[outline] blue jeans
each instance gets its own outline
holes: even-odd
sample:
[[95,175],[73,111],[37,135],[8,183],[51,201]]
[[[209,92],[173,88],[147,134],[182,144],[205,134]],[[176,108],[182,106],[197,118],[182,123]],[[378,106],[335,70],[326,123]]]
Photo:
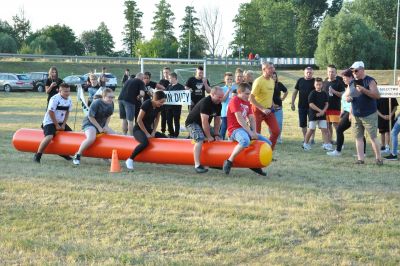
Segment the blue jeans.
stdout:
[[280,129],[280,133],[278,139],[278,141],[281,141],[281,137],[283,125],[283,111],[281,108],[280,110],[276,110],[275,112],[275,116],[278,123]]
[[227,117],[221,117],[221,124],[219,134],[222,139],[225,140],[226,133],[227,129]]
[[396,122],[393,127],[391,132],[392,148],[392,153],[393,155],[397,155],[398,151],[398,135],[400,131],[400,117],[398,117]]
[[[250,136],[245,129],[241,128],[237,128],[239,129],[234,130],[231,135],[230,138],[235,141],[239,143],[242,147],[246,147],[245,148],[249,146],[251,141],[251,137]],[[272,145],[272,143],[269,139],[265,137],[260,134],[256,134],[258,135],[258,140],[268,143],[270,145]]]

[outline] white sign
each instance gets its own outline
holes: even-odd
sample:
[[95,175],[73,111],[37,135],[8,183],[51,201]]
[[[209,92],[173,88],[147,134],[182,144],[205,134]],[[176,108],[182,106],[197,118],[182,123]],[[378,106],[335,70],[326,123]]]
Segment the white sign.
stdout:
[[83,90],[81,85],[77,85],[77,98],[78,102],[80,102],[82,109],[85,115],[88,115],[89,111],[89,107],[87,106],[86,101],[85,99]]
[[189,90],[181,90],[177,91],[164,91],[167,97],[165,104],[170,105],[191,105],[191,94]]
[[378,85],[378,88],[381,98],[395,98],[400,97],[400,88],[399,86],[391,85]]

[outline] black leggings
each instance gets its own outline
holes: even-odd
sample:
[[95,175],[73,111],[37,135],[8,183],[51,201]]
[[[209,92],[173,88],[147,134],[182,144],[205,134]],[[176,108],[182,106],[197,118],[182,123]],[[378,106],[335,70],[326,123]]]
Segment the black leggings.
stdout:
[[[339,152],[341,152],[343,146],[344,140],[344,133],[347,129],[351,127],[351,122],[349,119],[349,112],[346,112],[346,111],[341,114],[340,121],[337,128],[336,132],[337,138],[337,146],[336,150]],[[364,153],[366,153],[366,140],[364,135],[363,139],[364,143]]]
[[[133,135],[136,141],[139,142],[139,145],[135,148],[130,157],[132,160],[141,152],[148,146],[149,142],[147,137],[143,131],[141,130],[135,130],[134,132],[133,130]],[[163,134],[156,131],[155,138],[166,138],[166,135]]]
[[168,106],[166,109],[167,116],[167,120],[169,135],[176,138],[179,136],[180,130],[180,119],[182,106]]

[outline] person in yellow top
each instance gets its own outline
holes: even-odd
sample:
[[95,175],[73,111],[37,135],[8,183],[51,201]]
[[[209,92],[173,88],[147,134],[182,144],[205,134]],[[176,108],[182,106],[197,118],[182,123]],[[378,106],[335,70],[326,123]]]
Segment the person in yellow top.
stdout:
[[271,148],[274,149],[276,143],[280,133],[279,125],[274,114],[273,103],[273,96],[275,84],[274,80],[272,78],[273,73],[275,72],[275,68],[272,62],[262,62],[262,75],[255,80],[252,86],[252,89],[250,97],[250,101],[252,105],[253,112],[255,116],[256,124],[256,129],[257,133],[261,134],[261,124],[263,120],[269,126],[270,135],[270,140],[272,143]]

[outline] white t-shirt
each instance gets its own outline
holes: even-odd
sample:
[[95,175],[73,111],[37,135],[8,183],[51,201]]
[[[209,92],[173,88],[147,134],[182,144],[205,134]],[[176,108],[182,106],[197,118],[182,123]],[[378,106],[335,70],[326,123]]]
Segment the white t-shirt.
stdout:
[[60,94],[57,94],[52,97],[51,98],[48,105],[48,109],[45,115],[43,122],[43,126],[48,125],[53,123],[53,122],[50,117],[49,112],[52,111],[54,112],[56,119],[58,123],[63,123],[66,115],[67,111],[72,111],[72,102],[70,98],[68,97],[67,99],[63,98]]

